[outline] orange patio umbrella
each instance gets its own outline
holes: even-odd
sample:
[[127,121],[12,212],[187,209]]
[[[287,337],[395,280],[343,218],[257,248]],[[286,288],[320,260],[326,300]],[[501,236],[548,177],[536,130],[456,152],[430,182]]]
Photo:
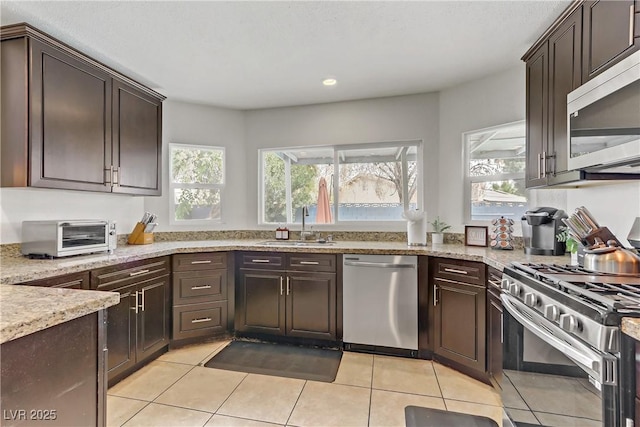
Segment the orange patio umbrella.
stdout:
[[319,186],[317,206],[316,219],[316,223],[332,223],[332,216],[330,207],[329,196],[327,189],[327,184],[325,178],[321,177],[319,181]]

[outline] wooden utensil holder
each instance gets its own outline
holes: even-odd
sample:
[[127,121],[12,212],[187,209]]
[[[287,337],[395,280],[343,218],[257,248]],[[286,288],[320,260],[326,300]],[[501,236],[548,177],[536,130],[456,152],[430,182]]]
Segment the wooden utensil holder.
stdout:
[[150,244],[154,242],[154,238],[153,233],[145,233],[144,230],[146,225],[140,222],[138,222],[130,234],[128,238],[128,244],[137,245]]

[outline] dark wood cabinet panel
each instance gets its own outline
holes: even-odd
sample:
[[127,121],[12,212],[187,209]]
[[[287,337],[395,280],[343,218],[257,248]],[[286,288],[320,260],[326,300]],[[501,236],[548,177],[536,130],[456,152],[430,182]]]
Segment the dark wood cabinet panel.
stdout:
[[113,160],[111,164],[117,168],[117,186],[113,187],[113,192],[121,192],[142,195],[161,195],[162,141],[161,137],[162,129],[162,104],[160,100],[140,92],[126,83],[113,79]]
[[527,62],[526,67],[526,165],[525,184],[527,188],[541,186],[546,184],[546,154],[548,142],[548,43],[544,43]]
[[143,361],[155,352],[168,345],[170,334],[170,299],[169,294],[170,290],[168,276],[159,280],[154,280],[149,283],[140,286],[140,306],[139,317],[140,323],[138,329],[138,345],[137,362]]
[[202,270],[223,269],[227,269],[227,253],[223,252],[202,252],[204,253],[182,254],[177,254],[173,256],[172,263],[172,271],[177,272]]
[[110,163],[111,135],[111,79],[109,75],[37,40],[31,40],[30,101],[30,132],[31,136],[30,169],[29,186],[55,188],[63,188],[109,192],[111,188],[105,185],[105,165]]
[[287,254],[287,270],[322,272],[336,272],[336,255],[328,254],[317,254],[295,253]]
[[284,270],[285,268],[286,257],[284,253],[260,252],[240,252],[238,255],[238,265],[240,268],[259,269],[280,270]]
[[257,270],[243,270],[239,274],[239,293],[237,297],[237,312],[241,323],[236,325],[236,330],[247,332],[263,333],[273,335],[285,335],[285,315],[284,274],[280,272],[273,272]]
[[173,280],[173,305],[179,305],[222,300],[227,300],[227,269],[219,270],[202,270],[191,272],[184,272],[174,273]]
[[117,305],[107,308],[107,335],[108,357],[108,374],[109,378],[113,378],[130,369],[136,364],[136,326],[137,285],[131,285],[120,289],[114,290],[120,293],[120,301]]
[[218,301],[214,302],[210,302],[178,306],[174,306],[173,313],[173,340],[179,339],[194,338],[205,336],[209,336],[225,332],[227,329],[227,319],[228,315],[227,306],[227,301]]
[[440,278],[463,281],[465,283],[478,285],[484,287],[485,283],[485,264],[481,263],[452,259],[434,258],[433,267],[433,274]]
[[324,273],[305,273],[291,272],[287,274],[286,293],[287,298],[286,311],[286,335],[307,338],[315,338],[327,340],[333,340],[336,336],[336,274]]
[[70,274],[23,283],[24,285],[35,286],[50,287],[76,289],[89,289],[90,284],[89,271],[74,273]]
[[633,0],[621,0],[615,1],[597,0],[584,2],[584,34],[582,78],[584,83],[609,67],[640,48],[640,43],[635,39],[634,28],[636,6]]
[[2,110],[2,172],[0,184],[4,187],[36,187],[122,193],[138,195],[161,195],[162,106],[163,96],[122,75],[63,43],[25,24],[15,24],[0,28],[2,44],[2,104],[13,106]]
[[581,85],[581,68],[582,6],[574,11],[550,37],[549,42],[549,83],[548,118],[549,122],[548,151],[550,158],[549,172],[555,174],[568,171],[567,107],[567,95]]
[[489,266],[487,269],[487,371],[491,382],[494,387],[500,389],[502,381],[502,370],[503,366],[502,351],[502,318],[503,310],[502,303],[500,299],[500,288],[501,272]]
[[170,274],[170,268],[169,257],[160,257],[110,266],[91,271],[90,277],[91,283],[91,289],[105,291],[123,287],[130,284],[137,283],[151,279],[165,276]]

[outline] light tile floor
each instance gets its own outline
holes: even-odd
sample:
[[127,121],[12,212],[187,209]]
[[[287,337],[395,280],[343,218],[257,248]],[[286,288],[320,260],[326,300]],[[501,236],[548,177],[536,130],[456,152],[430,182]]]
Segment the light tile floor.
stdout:
[[499,394],[490,387],[453,370],[431,361],[345,352],[335,382],[329,383],[251,374],[207,368],[201,366],[229,343],[227,340],[185,347],[170,351],[108,390],[107,403],[107,426],[246,426],[251,427],[286,426],[404,426],[404,406],[414,405],[487,416],[501,424],[502,408]]

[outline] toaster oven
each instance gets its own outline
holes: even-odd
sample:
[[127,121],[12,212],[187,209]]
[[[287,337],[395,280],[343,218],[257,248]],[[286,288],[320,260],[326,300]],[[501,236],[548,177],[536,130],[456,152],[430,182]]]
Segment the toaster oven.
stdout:
[[116,222],[107,220],[48,220],[44,221],[22,221],[22,236],[21,251],[23,255],[34,257],[61,257],[100,252],[113,253],[117,245]]

